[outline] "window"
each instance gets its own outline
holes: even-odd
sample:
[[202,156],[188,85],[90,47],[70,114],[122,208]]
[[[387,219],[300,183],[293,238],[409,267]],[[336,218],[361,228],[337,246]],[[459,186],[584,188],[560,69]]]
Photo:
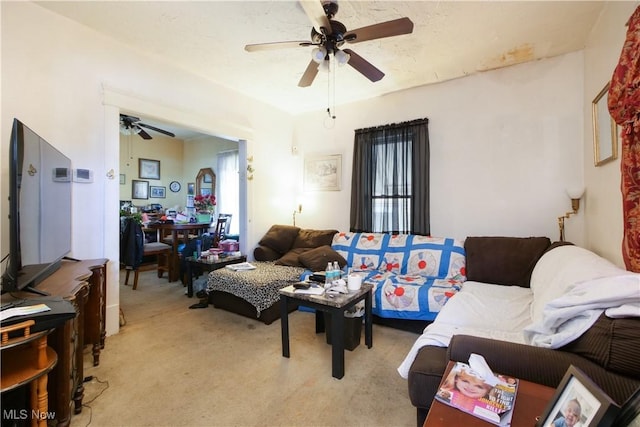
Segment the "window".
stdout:
[[430,233],[429,217],[429,156],[428,119],[373,128],[356,130],[354,144],[354,163],[352,181],[351,230],[363,232],[407,233],[427,235]]
[[217,169],[218,173],[217,179],[218,191],[216,213],[231,214],[231,220],[228,234],[235,235],[239,234],[239,156],[237,150],[218,153],[217,160],[218,165]]

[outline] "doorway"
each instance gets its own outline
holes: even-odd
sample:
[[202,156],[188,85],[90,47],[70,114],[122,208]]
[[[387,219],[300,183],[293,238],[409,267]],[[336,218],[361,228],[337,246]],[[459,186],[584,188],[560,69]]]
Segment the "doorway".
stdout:
[[250,145],[253,137],[252,130],[246,125],[225,119],[224,114],[217,114],[212,111],[205,114],[184,110],[133,96],[129,93],[119,92],[111,88],[103,87],[105,145],[104,160],[107,179],[104,186],[105,213],[102,221],[104,238],[104,256],[109,259],[107,278],[107,304],[106,323],[107,335],[116,334],[119,329],[119,310],[120,306],[119,283],[119,215],[120,187],[117,183],[120,158],[120,149],[119,114],[128,112],[133,114],[138,112],[145,117],[186,129],[192,129],[200,133],[236,141],[239,154],[239,186],[240,214],[238,219],[239,233],[242,237],[240,241],[240,249],[244,254],[252,244],[251,240],[248,202],[250,195],[247,179],[247,159]]

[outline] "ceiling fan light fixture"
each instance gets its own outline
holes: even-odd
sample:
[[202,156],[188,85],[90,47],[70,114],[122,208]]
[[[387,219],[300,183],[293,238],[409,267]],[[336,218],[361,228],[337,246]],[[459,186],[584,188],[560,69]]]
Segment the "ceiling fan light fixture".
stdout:
[[327,50],[323,47],[319,47],[312,50],[312,58],[316,63],[320,64],[324,61],[327,54]]
[[320,71],[329,73],[330,69],[330,59],[327,58],[320,64],[319,69]]
[[350,55],[345,52],[341,50],[337,50],[334,54],[335,58],[340,66],[344,65],[348,63],[350,59]]

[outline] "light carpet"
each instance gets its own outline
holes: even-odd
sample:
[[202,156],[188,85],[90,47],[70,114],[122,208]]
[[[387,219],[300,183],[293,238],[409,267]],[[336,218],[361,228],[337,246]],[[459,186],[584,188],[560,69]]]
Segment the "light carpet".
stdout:
[[211,306],[203,309],[188,309],[197,299],[187,297],[180,282],[168,283],[166,279],[158,279],[155,271],[141,272],[136,292],[120,278],[120,302],[126,321],[119,333],[108,337],[98,367],[93,367],[90,348],[85,349],[84,375],[94,377],[86,382],[83,413],[73,416],[71,426],[415,426],[416,412],[409,400],[406,380],[402,379],[396,370],[416,339],[416,334],[377,325],[373,325],[373,347],[367,350],[363,336],[356,350],[345,352],[345,377],[339,381],[331,376],[331,348],[323,334],[315,334],[314,313],[297,311],[289,315],[291,358],[282,358],[280,321],[267,325]]

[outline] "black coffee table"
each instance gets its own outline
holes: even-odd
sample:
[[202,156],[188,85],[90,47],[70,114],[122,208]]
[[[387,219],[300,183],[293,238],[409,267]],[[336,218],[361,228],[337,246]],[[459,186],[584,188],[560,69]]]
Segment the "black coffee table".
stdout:
[[344,340],[345,328],[344,315],[345,311],[361,301],[365,300],[365,343],[369,350],[372,346],[372,293],[373,285],[363,283],[361,289],[332,297],[325,294],[321,295],[313,295],[296,293],[293,286],[288,286],[280,290],[282,349],[283,357],[290,358],[289,340],[288,311],[289,300],[299,305],[315,308],[316,333],[321,333],[325,331],[323,311],[331,315],[332,353],[332,377],[339,379],[344,377]]
[[188,297],[193,297],[193,272],[198,270],[208,272],[216,270],[232,264],[241,263],[246,261],[246,255],[229,255],[227,256],[221,257],[216,261],[208,261],[208,259],[201,258],[197,259],[193,257],[186,257],[186,267],[187,293]]

